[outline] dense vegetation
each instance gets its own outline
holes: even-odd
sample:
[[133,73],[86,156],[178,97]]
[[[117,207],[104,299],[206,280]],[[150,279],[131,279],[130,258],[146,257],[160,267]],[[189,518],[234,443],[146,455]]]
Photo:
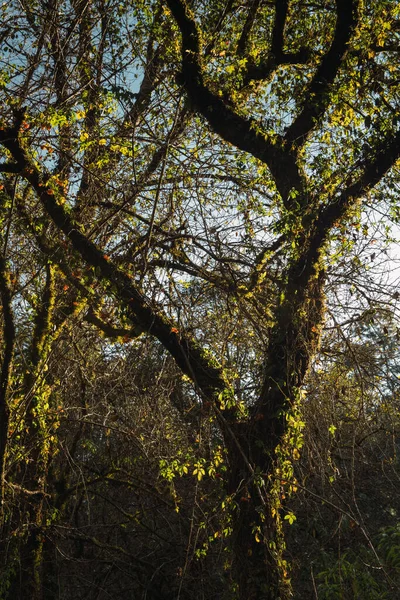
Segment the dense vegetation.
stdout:
[[1,4],[0,48],[0,296],[1,300],[0,459],[1,475],[0,598],[43,600],[112,598],[286,600],[290,597],[320,599],[392,599],[400,595],[399,465],[398,461],[400,378],[398,343],[400,338],[395,243],[399,214],[400,99],[399,54],[400,7],[388,0],[289,0],[209,1],[22,0]]

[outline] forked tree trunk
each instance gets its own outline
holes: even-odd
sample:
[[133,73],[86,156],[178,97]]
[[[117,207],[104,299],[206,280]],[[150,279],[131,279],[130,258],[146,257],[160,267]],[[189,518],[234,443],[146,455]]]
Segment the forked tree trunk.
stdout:
[[227,492],[234,497],[236,504],[234,519],[232,550],[234,555],[233,578],[237,582],[239,600],[288,600],[291,596],[289,574],[284,555],[285,545],[282,527],[282,515],[281,478],[286,479],[278,470],[293,450],[287,438],[296,439],[296,432],[292,430],[299,406],[300,392],[311,361],[317,349],[324,312],[323,286],[324,276],[323,271],[297,294],[297,298],[288,293],[288,299],[276,311],[276,324],[271,332],[266,364],[264,381],[260,396],[247,423],[239,424],[233,428],[233,441],[227,443],[230,466],[230,479]]

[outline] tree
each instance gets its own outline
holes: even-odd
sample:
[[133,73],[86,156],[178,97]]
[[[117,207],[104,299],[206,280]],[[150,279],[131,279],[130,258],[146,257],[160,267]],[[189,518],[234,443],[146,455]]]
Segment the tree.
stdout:
[[[365,215],[378,208],[397,219],[395,192],[400,143],[398,111],[398,8],[383,0],[342,0],[307,3],[303,1],[194,3],[178,0],[163,3],[65,2],[54,0],[40,7],[33,2],[3,6],[2,119],[2,209],[3,231],[1,270],[4,348],[0,391],[2,494],[5,503],[7,481],[25,497],[18,517],[29,514],[23,562],[29,598],[43,598],[43,531],[48,522],[47,489],[58,485],[51,472],[51,444],[57,440],[57,379],[45,368],[65,329],[85,320],[121,344],[149,335],[165,349],[192,388],[177,389],[168,396],[188,428],[195,428],[207,418],[212,451],[175,464],[175,470],[190,471],[197,481],[215,474],[215,457],[223,450],[227,467],[224,484],[229,513],[233,587],[240,599],[290,597],[290,580],[282,524],[295,518],[284,506],[284,495],[294,488],[293,465],[303,444],[301,411],[306,379],[318,350],[327,312],[326,296],[335,285],[331,272],[359,238],[369,235]],[[12,530],[19,529],[10,511],[7,518]],[[21,450],[27,467],[21,468]]]

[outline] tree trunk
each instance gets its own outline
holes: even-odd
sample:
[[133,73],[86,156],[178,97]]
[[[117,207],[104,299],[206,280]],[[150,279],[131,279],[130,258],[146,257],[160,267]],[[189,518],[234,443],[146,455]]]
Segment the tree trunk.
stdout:
[[[301,294],[288,294],[288,298],[276,311],[276,325],[271,331],[263,384],[260,395],[247,422],[235,426],[227,445],[230,459],[230,479],[227,492],[236,500],[236,510],[233,531],[233,552],[234,556],[233,575],[238,587],[240,600],[285,600],[291,597],[290,581],[288,575],[288,567],[284,558],[285,545],[282,527],[283,492],[281,488],[289,485],[292,477],[292,455],[302,433],[296,422],[302,386],[311,360],[318,346],[320,326],[324,315],[323,286],[323,273],[314,278],[308,288],[304,287]],[[304,277],[304,286],[309,282]]]
[[262,504],[254,485],[249,490],[249,497],[242,496],[239,501],[233,534],[233,575],[238,587],[238,596],[240,600],[285,600],[290,597],[290,588],[282,554],[284,550],[279,518],[272,516],[273,507],[266,504]]
[[249,444],[249,427],[245,425],[236,429],[234,443],[229,447],[230,461],[230,475],[227,491],[234,501],[232,543],[233,560],[232,565],[232,578],[240,600],[287,600],[290,596],[290,587],[286,564],[282,555],[285,548],[281,524],[279,488],[274,477],[276,462],[271,453],[267,453],[260,443]]
[[24,517],[30,520],[30,528],[25,538],[19,540],[19,547],[17,567],[10,578],[10,587],[6,597],[11,600],[43,600],[43,542],[41,528],[32,524],[31,520],[35,517],[32,507],[29,507],[29,518],[27,512]]

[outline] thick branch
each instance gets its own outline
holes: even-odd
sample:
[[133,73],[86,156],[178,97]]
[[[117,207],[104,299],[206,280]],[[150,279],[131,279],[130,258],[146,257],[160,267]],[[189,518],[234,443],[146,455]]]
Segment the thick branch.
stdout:
[[275,0],[275,18],[273,31],[272,36],[272,52],[279,60],[279,55],[283,54],[284,32],[286,21],[288,9],[288,0]]
[[253,0],[250,4],[247,16],[240,39],[239,40],[237,48],[239,54],[244,54],[246,50],[248,44],[248,40],[253,26],[256,18],[257,12],[261,3],[261,0]]
[[7,173],[11,173],[16,174],[20,172],[20,169],[18,165],[14,163],[0,163],[0,172]]
[[30,355],[30,372],[28,376],[29,381],[35,374],[35,372],[43,357],[43,350],[47,340],[52,323],[51,319],[54,306],[54,268],[48,264],[46,266],[46,281],[41,299],[37,309],[37,313],[35,319],[35,325],[31,344]]
[[350,208],[356,205],[357,201],[371,189],[380,182],[386,173],[396,162],[400,157],[400,131],[383,140],[379,148],[376,149],[372,158],[365,160],[363,171],[358,180],[341,192],[338,197],[333,197],[328,205],[321,208],[318,216],[313,227],[313,233],[310,239],[310,247],[308,260],[303,265],[310,264],[317,259],[317,255],[327,240],[327,236],[333,227],[341,222]]
[[84,319],[89,323],[93,324],[105,334],[105,336],[111,339],[121,338],[128,339],[133,339],[141,335],[143,331],[141,327],[137,325],[133,327],[128,329],[124,328],[117,328],[113,326],[99,318],[93,310],[90,308]]
[[271,50],[267,58],[254,65],[250,60],[244,79],[245,86],[252,80],[264,80],[270,77],[279,65],[288,64],[303,64],[308,61],[310,54],[307,48],[302,48],[298,51],[293,53],[283,51],[284,41],[284,32],[288,10],[288,0],[276,0],[275,5],[275,17],[272,38]]
[[168,0],[168,4],[176,20],[182,35],[182,76],[186,91],[195,107],[206,119],[215,132],[225,140],[238,148],[251,154],[266,164],[269,168],[284,202],[289,198],[290,189],[302,190],[304,186],[304,181],[295,160],[295,156],[285,148],[283,141],[277,135],[277,141],[272,141],[255,120],[245,118],[226,105],[222,99],[211,91],[206,85],[203,78],[203,69],[201,61],[201,46],[200,35],[193,17],[183,0]]
[[[17,139],[11,139],[10,130],[0,133],[0,141],[11,153],[15,161],[21,168],[21,174],[33,187],[46,210],[56,225],[67,237],[76,251],[88,264],[97,269],[106,286],[128,309],[128,316],[132,317],[135,325],[139,322],[145,331],[155,336],[171,354],[182,371],[191,378],[205,397],[216,399],[220,393],[228,388],[221,368],[213,359],[208,357],[196,343],[183,335],[163,313],[161,309],[151,305],[135,285],[131,276],[123,272],[92,242],[81,231],[79,225],[75,223],[62,205],[57,202],[53,191],[46,186],[50,176],[46,173],[42,175],[31,161]],[[235,411],[227,408],[224,412],[225,418],[235,418]]]
[[[374,159],[365,164],[363,172],[357,181],[346,189],[337,197],[332,198],[329,205],[322,208],[310,230],[305,227],[300,246],[301,252],[299,257],[288,270],[288,280],[283,303],[276,309],[276,322],[271,332],[265,376],[262,390],[253,415],[253,431],[254,439],[262,439],[271,453],[285,429],[285,416],[288,404],[294,400],[293,391],[301,386],[318,344],[324,308],[323,289],[325,276],[324,265],[319,263],[321,252],[327,242],[329,233],[335,225],[343,222],[348,212],[366,192],[377,184],[400,156],[400,132],[388,140],[384,140]],[[256,460],[268,460],[257,448],[255,444],[253,454]]]
[[337,10],[337,18],[334,37],[330,49],[324,56],[309,86],[303,109],[287,130],[285,140],[298,146],[302,145],[307,137],[319,122],[331,102],[331,87],[337,75],[346,53],[349,42],[357,24],[360,4],[360,0],[336,0]]
[[246,85],[250,83],[250,81],[267,80],[280,65],[306,64],[309,59],[310,55],[309,51],[305,48],[302,49],[294,53],[281,53],[278,60],[276,56],[272,54],[265,60],[256,65],[250,63],[247,69],[244,79],[244,84]]
[[7,399],[15,339],[15,328],[11,305],[11,294],[9,286],[9,277],[4,257],[0,255],[0,294],[2,305],[3,317],[4,323],[3,327],[4,343],[4,350],[3,359],[0,377],[0,478],[1,503],[4,499],[4,489],[5,459],[7,447],[7,440],[9,420],[9,411]]

